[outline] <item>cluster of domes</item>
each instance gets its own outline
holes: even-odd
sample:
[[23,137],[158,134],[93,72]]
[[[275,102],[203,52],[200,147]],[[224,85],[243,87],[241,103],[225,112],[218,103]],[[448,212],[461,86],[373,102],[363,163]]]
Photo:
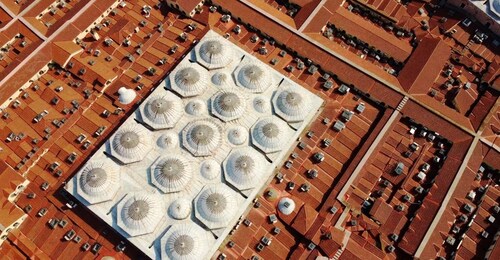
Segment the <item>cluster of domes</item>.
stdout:
[[166,193],[177,192],[184,190],[186,186],[191,180],[193,173],[191,165],[191,162],[184,157],[178,154],[167,154],[169,155],[164,155],[157,159],[152,165],[150,170],[152,183],[156,186],[162,191]]
[[153,232],[161,219],[163,218],[164,210],[161,204],[161,200],[153,194],[145,192],[141,192],[137,193],[128,194],[126,198],[118,204],[118,225],[131,236],[136,236],[151,233]]
[[110,143],[111,149],[111,154],[117,159],[126,164],[142,160],[151,149],[151,139],[148,135],[148,130],[145,128],[136,124],[131,124],[126,126],[119,128],[112,138]]

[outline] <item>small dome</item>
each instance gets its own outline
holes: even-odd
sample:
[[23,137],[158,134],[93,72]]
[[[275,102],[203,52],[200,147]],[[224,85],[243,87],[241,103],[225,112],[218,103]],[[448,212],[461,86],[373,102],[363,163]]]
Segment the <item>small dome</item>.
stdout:
[[264,173],[267,162],[263,155],[251,147],[233,149],[227,158],[224,162],[224,173],[227,181],[240,190],[244,190],[255,187],[255,183],[261,179],[262,173]]
[[129,163],[138,161],[142,160],[149,151],[151,147],[150,144],[150,138],[148,135],[148,131],[144,127],[137,125],[130,125],[119,128],[112,138],[111,146],[113,151],[113,156],[120,160],[121,162],[125,163]]
[[274,116],[270,117],[265,117],[258,120],[256,124],[255,123],[251,130],[252,138],[252,143],[264,152],[267,153],[275,152],[281,150],[283,145],[285,141],[288,141],[289,129],[288,125],[282,120]]
[[222,142],[221,130],[221,126],[216,123],[212,120],[208,119],[203,119],[201,120],[193,121],[189,123],[182,131],[183,135],[183,146],[195,156],[207,156],[212,155],[213,152],[221,146]]
[[154,129],[158,129],[169,128],[174,127],[183,114],[183,104],[180,98],[168,91],[166,95],[161,95],[157,94],[149,98],[144,106],[141,111],[143,115],[143,120]]
[[177,133],[173,132],[169,132],[162,134],[158,139],[157,141],[157,145],[161,148],[166,149],[170,149],[176,147],[178,147],[179,141],[179,137]]
[[196,64],[190,64],[189,66],[185,66],[174,70],[170,75],[170,80],[171,88],[180,95],[184,97],[189,97],[198,95],[204,92],[207,86],[207,83],[209,80],[207,71],[198,65]]
[[151,171],[153,184],[165,193],[176,192],[183,190],[187,184],[191,181],[192,175],[191,163],[185,158],[180,155],[176,154],[170,154],[162,156],[155,161],[151,167]]
[[280,200],[278,203],[278,209],[281,213],[285,215],[289,215],[294,211],[295,207],[295,203],[291,198],[285,197],[281,199]]
[[237,126],[230,128],[227,133],[227,137],[229,142],[234,145],[241,145],[247,142],[248,136],[249,134],[246,128],[242,126]]
[[196,202],[196,209],[201,221],[209,228],[218,228],[226,225],[233,217],[238,207],[235,196],[237,195],[234,191],[227,186],[222,184],[213,185],[205,186],[198,196]]
[[203,161],[200,166],[200,173],[204,178],[209,180],[213,180],[220,176],[221,170],[221,166],[218,162],[213,159],[208,159],[204,161]]
[[245,88],[251,92],[255,93],[259,93],[263,92],[270,87],[273,83],[272,78],[267,69],[260,66],[256,64],[246,64],[238,68],[235,72],[237,80],[237,85]]
[[175,224],[166,232],[164,237],[161,240],[163,250],[166,255],[164,258],[174,260],[196,260],[205,258],[208,250],[206,232],[203,228],[193,223],[187,224]]
[[134,90],[125,88],[126,87],[121,87],[118,91],[119,98],[119,102],[122,104],[126,105],[131,103],[135,100],[136,96],[136,92]]
[[199,100],[191,100],[186,106],[185,111],[189,114],[194,116],[198,116],[204,114],[207,110],[206,105],[203,101]]
[[169,209],[168,207],[168,212],[171,217],[175,219],[180,220],[188,218],[191,213],[191,207],[192,209],[191,201],[188,200],[184,198],[178,198],[170,204]]
[[120,175],[120,169],[115,163],[108,159],[97,160],[87,163],[79,173],[78,176],[78,180],[79,194],[86,199],[89,203],[93,204],[109,200],[113,198],[119,187]]
[[222,87],[226,87],[231,85],[229,85],[231,82],[231,76],[224,72],[216,72],[212,77],[212,83],[216,85]]
[[210,39],[201,43],[197,53],[199,58],[197,61],[202,65],[208,69],[215,69],[224,67],[230,63],[233,59],[234,55],[231,48],[227,48],[229,47],[225,43],[220,40],[216,39]]
[[238,118],[242,116],[245,111],[246,106],[244,97],[242,97],[239,93],[232,91],[220,91],[212,97],[212,113],[222,120],[227,122]]
[[145,192],[143,193],[135,193],[128,195],[124,202],[121,202],[119,206],[120,218],[118,224],[131,236],[135,236],[153,232],[163,215],[163,210],[160,203],[161,200],[150,194]]
[[491,8],[493,12],[497,15],[498,18],[500,18],[500,0],[492,0],[489,2],[492,2],[492,8]]
[[298,122],[304,120],[308,113],[308,109],[310,106],[309,101],[307,96],[297,90],[289,89],[277,92],[273,101],[275,108],[277,114],[285,120],[289,122]]
[[253,101],[253,106],[256,111],[260,113],[266,113],[270,111],[270,101],[265,98],[261,96],[257,96]]

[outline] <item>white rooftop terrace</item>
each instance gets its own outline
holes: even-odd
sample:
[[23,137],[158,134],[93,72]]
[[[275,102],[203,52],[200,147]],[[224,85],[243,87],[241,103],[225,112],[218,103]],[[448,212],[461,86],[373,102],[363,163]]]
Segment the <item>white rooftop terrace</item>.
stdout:
[[158,87],[123,124],[68,183],[66,189],[83,204],[151,258],[156,259],[209,259],[217,249],[265,183],[270,179],[277,166],[283,161],[300,134],[316,115],[324,101],[214,32],[210,30],[193,50],[169,75],[164,81],[164,87]]

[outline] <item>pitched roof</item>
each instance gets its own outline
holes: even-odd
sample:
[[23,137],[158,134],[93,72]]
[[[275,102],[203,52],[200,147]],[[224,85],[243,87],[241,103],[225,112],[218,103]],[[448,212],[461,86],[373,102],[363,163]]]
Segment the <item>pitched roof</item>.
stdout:
[[291,226],[300,233],[305,235],[310,228],[311,228],[314,223],[315,219],[317,218],[318,214],[312,207],[306,204],[303,204],[305,205],[301,208],[293,222],[292,222]]
[[448,60],[451,53],[450,47],[442,40],[438,38],[425,37],[420,43],[400,73],[398,79],[405,90],[409,91],[411,93],[426,93],[433,84],[436,78]]
[[53,42],[52,45],[52,56],[54,61],[60,65],[60,66],[65,67],[66,63],[70,60],[70,58],[79,53],[83,50],[82,48],[72,41],[59,41],[57,42]]
[[7,200],[4,200],[0,201],[0,231],[2,231],[7,227],[11,225],[25,215],[25,213],[14,204]]

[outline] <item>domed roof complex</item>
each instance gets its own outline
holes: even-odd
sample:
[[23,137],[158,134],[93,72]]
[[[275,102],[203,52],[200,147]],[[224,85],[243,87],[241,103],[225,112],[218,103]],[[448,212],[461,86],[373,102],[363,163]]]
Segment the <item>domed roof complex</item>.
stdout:
[[219,177],[221,172],[221,166],[216,160],[212,159],[208,159],[204,161],[203,161],[200,166],[200,172],[201,176],[208,180],[213,180]]
[[239,93],[235,91],[220,91],[211,98],[212,102],[212,113],[219,118],[224,121],[229,121],[237,119],[241,117],[245,111],[246,107],[246,102],[244,97]]
[[281,213],[285,215],[289,215],[294,211],[295,207],[295,203],[291,198],[285,197],[283,199],[282,197],[278,203],[278,209]]
[[269,88],[273,84],[273,79],[267,69],[262,67],[262,66],[255,63],[250,63],[238,67],[235,71],[236,84],[239,86],[244,88],[253,93],[259,93],[263,92]]
[[166,193],[177,192],[184,190],[187,184],[191,181],[193,173],[192,171],[191,162],[182,156],[178,154],[166,154],[166,155],[159,157],[152,165],[150,169],[151,176],[151,180],[154,185],[162,191]]
[[289,122],[299,122],[304,120],[309,113],[309,99],[300,90],[296,89],[289,88],[284,90],[279,90],[275,95],[273,99],[273,103],[276,113],[286,121]]
[[266,168],[268,163],[263,155],[251,147],[245,147],[243,148],[239,148],[233,149],[224,162],[224,173],[225,179],[239,190],[246,190],[255,187],[257,181],[259,181]]
[[115,196],[119,188],[120,176],[120,167],[108,159],[102,159],[89,162],[77,173],[77,184],[78,194],[91,204],[94,204],[110,200]]
[[149,98],[145,103],[145,105],[141,105],[140,113],[143,121],[147,124],[154,129],[158,129],[171,128],[175,126],[175,125],[183,115],[184,109],[183,104],[180,98],[170,92],[166,92],[166,94],[157,94]]
[[212,120],[208,119],[202,119],[188,123],[182,131],[183,139],[183,146],[190,152],[195,156],[207,156],[212,155],[217,148],[219,148],[222,143],[222,137],[221,135],[222,127],[218,124]]
[[208,69],[216,69],[224,67],[231,63],[234,57],[232,49],[228,47],[226,42],[215,38],[211,38],[203,41],[195,47],[196,52],[197,62]]
[[192,205],[190,200],[183,198],[179,198],[177,199],[171,203],[168,209],[168,213],[171,217],[175,219],[180,220],[188,218],[191,213],[191,211]]
[[116,158],[125,164],[139,161],[144,158],[151,148],[151,139],[148,135],[148,130],[143,127],[136,124],[132,124],[118,129],[118,131],[114,135],[111,140],[111,150],[112,156]]
[[197,197],[195,203],[196,217],[210,229],[225,227],[233,217],[238,207],[237,205],[236,196],[240,196],[237,193],[227,186],[223,184],[218,184],[214,185],[208,185],[204,187]]
[[190,64],[189,66],[185,66],[180,68],[176,68],[169,76],[171,89],[176,92],[180,95],[184,97],[189,97],[198,95],[204,92],[208,85],[209,79],[208,72],[204,69],[198,65],[194,64]]
[[172,225],[162,238],[161,240],[161,244],[163,259],[180,260],[196,260],[205,258],[208,250],[207,241],[207,233],[203,228],[193,223],[188,224],[178,224]]
[[265,153],[270,153],[279,151],[283,148],[284,142],[288,141],[290,130],[288,125],[284,121],[279,118],[275,116],[269,117],[264,117],[260,119],[253,125],[251,129],[252,143]]
[[207,111],[206,104],[206,103],[200,100],[192,100],[186,105],[185,110],[188,114],[195,116],[198,116],[203,114]]
[[228,128],[227,135],[228,141],[233,145],[237,146],[245,144],[247,142],[249,133],[248,131],[245,127],[241,126],[235,126],[229,129]]
[[127,197],[120,202],[117,207],[118,215],[117,213],[118,225],[131,236],[137,236],[150,233],[154,231],[159,221],[163,218],[164,210],[161,204],[161,200],[156,195],[145,192],[136,193],[128,194]]

